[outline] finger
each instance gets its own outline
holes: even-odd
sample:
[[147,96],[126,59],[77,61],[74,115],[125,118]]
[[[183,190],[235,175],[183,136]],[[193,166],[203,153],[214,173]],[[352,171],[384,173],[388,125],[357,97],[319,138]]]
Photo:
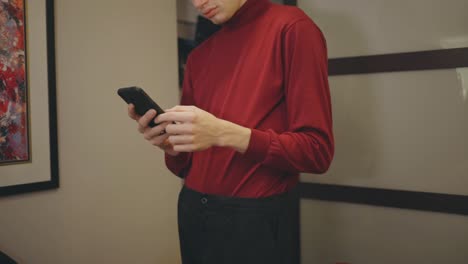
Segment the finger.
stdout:
[[167,143],[164,143],[169,141],[167,140],[169,136],[168,134],[164,134],[164,135],[154,137],[150,140],[149,141],[152,145],[157,146],[162,148],[166,148],[168,146],[163,145],[165,144],[167,145]]
[[173,111],[175,112],[168,112],[158,115],[158,116],[155,120],[156,123],[165,122],[191,122],[195,121],[196,115],[194,112],[190,111],[179,112]]
[[138,126],[137,129],[141,134],[143,134],[147,133],[147,131],[151,130],[151,127],[147,126],[145,127],[141,126],[137,121]]
[[132,104],[128,104],[128,113],[129,117],[135,120],[137,120],[141,117],[140,116],[136,114],[134,105]]
[[178,145],[193,144],[194,140],[194,136],[192,135],[170,135],[168,139],[171,144],[174,145]]
[[173,145],[173,150],[177,152],[194,152],[196,149],[194,144],[185,144],[183,145]]
[[164,123],[149,129],[146,129],[144,133],[144,137],[146,140],[150,140],[155,137],[159,136],[166,133],[165,128],[167,125],[167,123]]
[[167,137],[160,145],[161,148],[164,149],[172,149],[173,147],[173,146],[169,141]]
[[194,127],[192,123],[180,123],[176,124],[170,123],[165,128],[167,133],[174,134],[193,134],[193,127]]
[[156,111],[153,109],[151,109],[144,114],[140,119],[138,119],[139,128],[137,129],[142,133],[144,132],[145,128],[147,128],[150,121],[150,120],[154,118],[156,114]]
[[166,112],[194,112],[196,108],[195,106],[189,105],[191,106],[183,105],[177,105],[171,108],[166,110]]

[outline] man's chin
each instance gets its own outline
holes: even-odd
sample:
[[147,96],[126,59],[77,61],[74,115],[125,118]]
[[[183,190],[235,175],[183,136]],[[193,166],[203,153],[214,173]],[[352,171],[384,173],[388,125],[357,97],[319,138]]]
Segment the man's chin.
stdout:
[[229,20],[227,18],[219,16],[216,16],[210,19],[210,20],[213,24],[220,25],[225,23]]
[[217,19],[212,19],[210,20],[213,24],[218,25],[225,23],[224,22]]

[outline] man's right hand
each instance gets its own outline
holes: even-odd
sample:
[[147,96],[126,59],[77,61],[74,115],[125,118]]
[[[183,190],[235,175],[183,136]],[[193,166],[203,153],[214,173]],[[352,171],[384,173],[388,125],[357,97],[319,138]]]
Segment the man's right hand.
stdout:
[[135,111],[135,108],[133,104],[128,104],[128,113],[129,117],[138,122],[138,131],[142,134],[145,139],[151,143],[151,144],[160,148],[170,155],[175,156],[179,154],[179,152],[174,151],[172,144],[168,140],[169,134],[166,133],[165,129],[169,122],[165,122],[153,127],[148,126],[149,122],[156,117],[156,111],[152,109],[146,112],[143,116],[139,116]]

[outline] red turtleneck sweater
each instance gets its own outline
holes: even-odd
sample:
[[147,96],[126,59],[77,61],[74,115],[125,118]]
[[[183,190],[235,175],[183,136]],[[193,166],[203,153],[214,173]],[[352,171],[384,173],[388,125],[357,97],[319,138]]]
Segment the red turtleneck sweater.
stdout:
[[252,133],[247,151],[243,155],[230,148],[213,147],[203,151],[191,153],[181,153],[175,157],[166,155],[166,165],[175,174],[185,178],[186,186],[202,193],[229,196],[258,198],[285,192],[297,184],[300,172],[322,173],[327,170],[333,157],[334,149],[331,108],[327,69],[327,54],[325,40],[321,32],[311,19],[299,9],[295,7],[273,4],[266,0],[248,0],[220,30],[195,49],[189,56],[183,86],[182,105],[194,105],[220,118],[251,129]]

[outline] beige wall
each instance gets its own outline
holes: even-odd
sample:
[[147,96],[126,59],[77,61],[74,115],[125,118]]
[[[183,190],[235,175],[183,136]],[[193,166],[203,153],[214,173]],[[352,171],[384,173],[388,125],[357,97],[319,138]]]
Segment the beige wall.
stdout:
[[319,201],[313,200],[302,200],[301,205],[301,240],[302,264],[317,263],[331,264],[342,262],[353,264],[417,264],[466,264],[468,259],[468,220],[466,216],[408,210],[352,204]]
[[[330,76],[336,143],[335,160],[326,176],[302,175],[302,181],[334,184],[468,195],[468,145],[467,100],[463,93],[463,84],[467,77],[459,74],[460,70],[442,70],[337,76]],[[328,263],[345,262],[353,264],[437,263],[468,264],[468,217],[456,215],[312,200],[302,200],[301,205],[301,225],[302,263]],[[364,0],[345,1],[339,0],[299,0],[298,5],[319,24],[327,38],[330,58],[339,57],[438,49],[446,48],[446,43],[468,38],[468,10],[465,0],[416,0],[412,1]],[[467,41],[459,46],[468,47]]]
[[56,0],[56,19],[58,122],[61,188],[55,190],[0,199],[0,248],[22,263],[46,264],[79,263],[179,263],[179,253],[176,224],[176,198],[180,182],[165,169],[162,153],[148,145],[136,131],[136,124],[127,119],[126,106],[116,94],[116,88],[129,85],[140,85],[164,107],[169,107],[177,102],[176,3],[169,0],[163,1],[143,0],[134,2],[123,0],[92,1],[88,0]]

